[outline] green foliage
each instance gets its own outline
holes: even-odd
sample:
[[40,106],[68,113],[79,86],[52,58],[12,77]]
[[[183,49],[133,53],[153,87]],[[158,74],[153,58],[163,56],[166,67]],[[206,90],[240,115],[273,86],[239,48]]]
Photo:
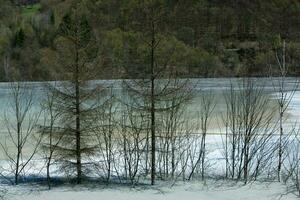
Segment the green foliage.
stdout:
[[16,32],[14,40],[14,46],[17,47],[22,47],[24,43],[25,39],[25,34],[22,28]]
[[7,51],[10,47],[10,42],[12,35],[12,34],[11,30],[7,27],[5,25],[1,24],[0,27],[0,55],[1,55]]
[[[63,19],[60,25],[59,31],[60,35],[64,36],[65,37],[71,37],[69,38],[75,37],[79,38],[77,45],[78,45],[83,48],[84,47],[88,44],[91,39],[92,34],[91,33],[92,31],[90,26],[85,16],[78,18],[77,16],[76,19],[72,19],[70,14],[66,14]],[[76,24],[71,22],[75,21],[73,20],[78,20],[78,22]]]
[[[152,17],[156,18],[156,26],[165,48],[159,50],[161,58],[172,55],[172,63],[168,68],[176,68],[184,76],[224,76],[228,75],[238,76],[242,74],[247,75],[243,71],[256,63],[261,67],[254,66],[253,70],[258,74],[264,75],[269,64],[266,59],[262,59],[268,51],[278,49],[282,39],[291,44],[297,44],[299,40],[299,31],[300,3],[294,0],[275,0],[254,2],[250,1],[172,1],[151,0],[142,2],[135,0],[118,1],[102,0],[41,0],[40,3],[24,6],[17,6],[6,0],[0,0],[0,55],[11,55],[9,59],[15,59],[10,63],[19,63],[14,66],[18,72],[23,58],[27,52],[21,52],[30,49],[35,56],[29,56],[33,59],[30,63],[26,58],[27,69],[20,70],[27,73],[19,75],[25,78],[31,77],[35,79],[54,79],[47,76],[57,69],[51,66],[47,67],[40,66],[44,58],[35,52],[42,52],[46,48],[54,48],[56,43],[63,34],[69,34],[58,25],[65,24],[65,28],[71,19],[75,3],[78,8],[78,14],[86,17],[78,20],[80,25],[87,33],[80,33],[88,42],[91,30],[95,33],[93,37],[100,39],[99,43],[85,53],[91,55],[91,59],[97,57],[102,66],[103,73],[97,78],[116,78],[132,76],[143,76],[142,72],[147,69],[147,59],[145,51],[145,41],[151,37],[149,28]],[[291,67],[291,74],[295,74],[299,67],[297,49],[286,52],[291,55],[289,60]],[[87,45],[82,37],[82,46]],[[248,42],[254,44],[247,47]],[[35,73],[41,70],[44,69],[42,73]],[[67,27],[73,30],[77,27]],[[33,46],[38,49],[33,50]],[[42,78],[38,76],[44,74]]]
[[25,19],[28,19],[32,17],[36,14],[38,13],[41,8],[41,5],[37,3],[38,4],[34,4],[26,5],[22,6],[21,12],[21,16]]

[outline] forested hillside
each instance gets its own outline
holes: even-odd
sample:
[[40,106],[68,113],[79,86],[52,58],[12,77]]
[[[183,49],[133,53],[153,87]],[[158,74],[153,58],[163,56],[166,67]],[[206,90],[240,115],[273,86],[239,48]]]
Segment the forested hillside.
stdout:
[[[162,57],[170,56],[170,61],[165,67],[175,68],[177,74],[183,77],[251,76],[259,76],[276,75],[276,58],[274,52],[279,48],[279,44],[284,40],[287,45],[287,63],[289,67],[289,76],[300,75],[300,2],[296,0],[170,0],[161,0],[160,5],[157,9],[160,25],[158,34],[160,35],[162,46],[158,51]],[[0,81],[17,80],[47,80],[62,79],[58,62],[57,45],[61,39],[58,33],[62,20],[66,15],[73,0],[0,0]],[[86,0],[81,2],[81,9],[87,17],[96,38],[98,48],[96,57],[97,63],[96,77],[106,79],[135,77],[142,76],[144,59],[142,55],[145,50],[144,37],[146,24],[149,20],[146,12],[142,15],[143,4],[147,4],[147,0]]]

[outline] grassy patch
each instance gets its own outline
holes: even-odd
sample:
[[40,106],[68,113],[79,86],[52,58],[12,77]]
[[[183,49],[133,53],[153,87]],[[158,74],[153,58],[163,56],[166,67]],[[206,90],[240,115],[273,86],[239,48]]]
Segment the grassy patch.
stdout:
[[37,4],[23,6],[22,9],[22,16],[25,18],[29,18],[36,14],[40,9],[41,7],[41,5],[37,3]]

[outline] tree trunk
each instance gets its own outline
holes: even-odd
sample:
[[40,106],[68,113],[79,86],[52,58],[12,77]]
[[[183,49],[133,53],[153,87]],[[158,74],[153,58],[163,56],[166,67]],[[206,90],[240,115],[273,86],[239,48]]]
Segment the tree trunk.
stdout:
[[81,153],[81,139],[80,120],[80,101],[79,80],[79,64],[78,49],[76,46],[76,56],[75,60],[76,64],[75,81],[76,81],[75,86],[76,100],[75,104],[76,108],[76,129],[75,127],[76,133],[76,156],[77,160],[76,164],[77,172],[77,184],[80,184],[81,182],[82,176],[82,172]]
[[19,177],[19,169],[20,165],[21,149],[21,125],[18,118],[19,113],[19,109],[18,105],[16,105],[17,115],[17,138],[18,136],[17,141],[17,156],[16,161],[15,178],[15,185],[18,185]]
[[151,185],[154,185],[155,181],[155,172],[156,174],[155,166],[156,162],[155,161],[155,120],[155,101],[154,90],[155,85],[154,80],[155,82],[154,69],[154,55],[155,41],[154,24],[152,21],[152,32],[151,51],[151,152],[152,156],[151,161]]

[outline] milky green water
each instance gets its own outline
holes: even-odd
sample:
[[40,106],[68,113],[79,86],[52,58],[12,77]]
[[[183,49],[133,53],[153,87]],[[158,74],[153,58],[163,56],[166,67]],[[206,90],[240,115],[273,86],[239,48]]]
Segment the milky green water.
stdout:
[[[208,79],[190,79],[190,84],[193,89],[193,95],[194,97],[185,108],[185,112],[184,117],[191,122],[189,123],[194,125],[195,132],[199,131],[197,128],[198,116],[201,109],[201,96],[212,93],[214,97],[216,105],[209,122],[209,132],[216,134],[222,132],[223,123],[222,120],[226,107],[225,105],[224,94],[229,93],[230,85],[233,84],[237,90],[240,89],[237,85],[242,83],[242,79],[216,78],[210,78]],[[12,83],[0,83],[0,117],[1,121],[0,126],[0,140],[3,144],[7,140],[7,146],[13,149],[12,144],[9,140],[8,132],[7,128],[9,124],[5,119],[4,121],[5,116],[12,125],[15,123],[15,116],[12,107],[14,102],[12,96],[11,89]],[[41,112],[41,103],[46,96],[46,91],[43,83],[39,82],[30,82],[26,84],[28,96],[31,91],[33,95],[33,105],[31,111],[32,115]],[[271,101],[269,107],[273,109],[276,108],[276,87],[277,79],[263,78],[252,79],[256,85],[263,88],[265,94]],[[288,114],[289,120],[286,122],[287,126],[292,126],[295,122],[300,120],[300,93],[299,88],[294,95],[289,107]],[[122,80],[104,80],[102,81],[95,81],[95,83],[100,83],[105,86],[113,88],[113,93],[120,97],[122,90]],[[297,82],[297,78],[289,78],[286,83],[287,93],[294,89],[295,82]],[[28,123],[29,123],[28,118],[24,118],[24,132]],[[44,119],[42,114],[39,121],[42,125]],[[32,145],[30,145],[26,147],[30,152]],[[3,153],[0,153],[0,157],[3,157]]]

